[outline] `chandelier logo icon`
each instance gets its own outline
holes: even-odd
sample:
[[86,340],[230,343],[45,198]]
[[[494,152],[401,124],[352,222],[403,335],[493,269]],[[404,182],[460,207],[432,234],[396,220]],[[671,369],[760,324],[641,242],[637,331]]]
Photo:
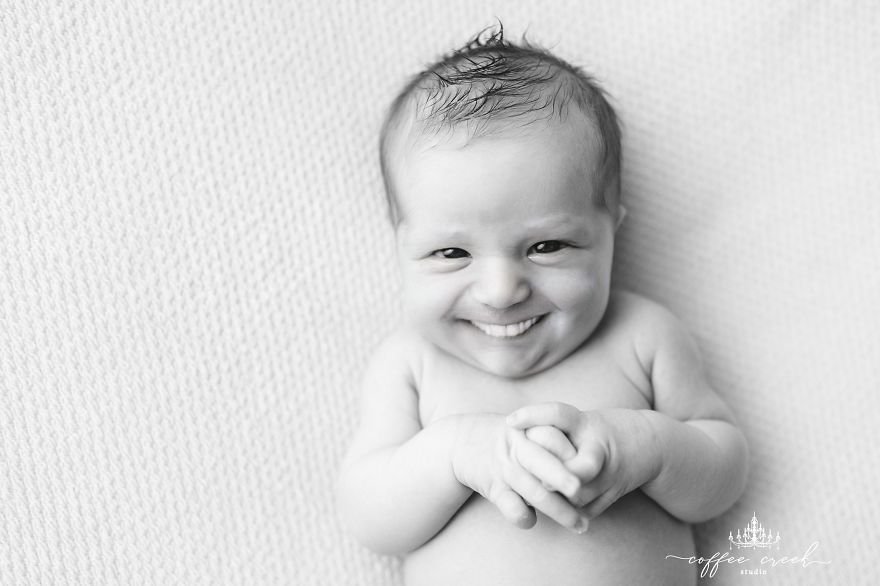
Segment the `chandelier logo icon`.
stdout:
[[732,530],[729,535],[729,549],[733,549],[734,545],[738,549],[769,549],[775,546],[778,550],[781,539],[779,532],[774,536],[772,530],[764,528],[757,518],[756,513],[753,513],[753,516],[749,524],[741,530],[737,528],[737,533],[735,539]]

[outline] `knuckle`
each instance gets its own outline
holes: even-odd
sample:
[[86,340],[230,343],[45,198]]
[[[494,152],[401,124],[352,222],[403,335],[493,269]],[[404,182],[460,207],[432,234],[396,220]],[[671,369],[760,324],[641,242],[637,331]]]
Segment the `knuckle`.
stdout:
[[554,402],[551,407],[553,415],[558,418],[564,416],[566,412],[566,407],[567,407],[564,403],[558,402]]
[[539,443],[544,441],[546,436],[540,427],[534,427],[527,430],[525,434],[526,438],[531,441]]
[[592,483],[601,472],[601,463],[596,459],[588,456],[580,455],[572,467],[572,471],[580,478],[581,482]]
[[550,498],[551,494],[549,490],[540,484],[535,486],[531,492],[530,498],[531,502],[536,503],[544,503]]
[[504,493],[501,486],[496,483],[494,483],[483,491],[476,491],[481,493],[485,498],[496,505],[501,504],[504,499],[502,497]]
[[564,485],[563,490],[560,491],[570,500],[577,498],[580,494],[582,490],[583,486],[579,479],[574,482],[567,481]]
[[600,446],[594,444],[587,449],[582,451],[583,455],[583,462],[585,467],[589,467],[591,471],[598,472],[603,465],[605,459],[603,451]]
[[517,437],[513,436],[510,441],[507,448],[506,453],[507,458],[504,459],[508,462],[518,462],[521,451],[522,446],[519,442]]
[[600,464],[599,459],[591,455],[590,457],[584,460],[584,469],[586,473],[590,475],[597,475],[600,469]]

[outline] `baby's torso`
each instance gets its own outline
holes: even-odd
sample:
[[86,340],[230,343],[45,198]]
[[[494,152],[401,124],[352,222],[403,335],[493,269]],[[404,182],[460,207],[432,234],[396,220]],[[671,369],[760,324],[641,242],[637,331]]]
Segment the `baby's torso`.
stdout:
[[[694,548],[690,527],[674,519],[640,491],[634,491],[591,522],[589,532],[579,536],[539,514],[535,528],[522,530],[505,521],[493,505],[478,495],[473,495],[439,534],[405,559],[406,582],[410,586],[434,584],[479,585],[551,584],[555,586],[601,584],[694,584],[695,576],[688,566],[665,560],[667,554],[688,555]],[[445,416],[463,413],[488,412],[507,414],[524,405],[552,401],[568,402],[582,410],[613,408],[651,409],[649,379],[626,337],[626,328],[605,327],[569,358],[546,371],[524,379],[512,380],[495,377],[465,364],[439,350],[425,349],[417,378],[421,422],[424,427]]]
[[627,352],[622,340],[610,338],[622,335],[601,334],[596,340],[592,339],[564,361],[538,374],[522,379],[506,379],[486,373],[432,347],[425,347],[417,383],[419,398],[419,413],[423,427],[448,415],[477,412],[509,413],[525,405],[554,401],[569,403],[583,410],[616,408],[651,409],[649,382],[633,351]]

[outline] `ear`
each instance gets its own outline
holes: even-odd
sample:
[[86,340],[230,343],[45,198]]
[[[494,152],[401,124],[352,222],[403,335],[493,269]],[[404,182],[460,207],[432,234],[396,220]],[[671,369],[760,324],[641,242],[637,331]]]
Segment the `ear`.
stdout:
[[619,214],[615,226],[615,232],[617,231],[623,222],[626,216],[627,212],[626,208],[622,204],[619,207]]

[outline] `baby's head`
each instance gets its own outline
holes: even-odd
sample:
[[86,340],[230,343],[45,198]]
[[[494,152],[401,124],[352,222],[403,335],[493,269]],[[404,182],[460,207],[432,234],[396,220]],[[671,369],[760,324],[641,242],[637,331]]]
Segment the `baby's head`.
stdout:
[[615,230],[624,212],[620,204],[620,131],[614,113],[600,88],[582,71],[538,48],[509,43],[500,31],[478,38],[417,75],[393,102],[381,135],[381,161],[391,219],[395,228],[408,316],[425,337],[443,350],[487,372],[506,377],[522,377],[552,367],[581,345],[597,327],[607,307]]

